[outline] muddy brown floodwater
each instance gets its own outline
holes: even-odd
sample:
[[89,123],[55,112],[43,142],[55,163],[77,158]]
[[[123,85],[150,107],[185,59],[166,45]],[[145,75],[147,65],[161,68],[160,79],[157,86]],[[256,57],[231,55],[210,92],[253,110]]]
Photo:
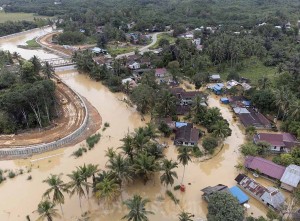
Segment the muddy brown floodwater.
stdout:
[[[71,155],[81,144],[41,154],[28,159],[0,162],[0,168],[13,170],[24,169],[25,173],[0,184],[0,221],[24,221],[26,215],[30,215],[32,221],[38,217],[35,211],[43,193],[47,187],[42,181],[50,174],[63,174],[63,179],[67,182],[67,175],[78,166],[88,163],[99,164],[100,169],[104,169],[107,160],[104,156],[106,148],[111,147],[118,148],[121,144],[120,140],[127,132],[132,132],[135,128],[146,125],[134,108],[128,107],[126,103],[121,101],[126,95],[112,93],[100,83],[90,80],[87,76],[78,74],[74,69],[57,73],[68,85],[88,100],[100,112],[103,122],[107,122],[111,125],[104,132],[100,131],[102,138],[93,150],[89,151],[80,158],[74,159]],[[233,136],[226,138],[224,147],[219,154],[212,159],[204,162],[195,160],[187,165],[184,183],[187,187],[185,193],[176,192],[176,196],[181,201],[178,207],[165,196],[166,188],[160,185],[159,174],[146,185],[138,182],[123,187],[122,195],[112,206],[108,207],[98,203],[92,198],[82,200],[82,212],[89,211],[90,220],[101,221],[118,221],[126,212],[121,200],[126,199],[136,193],[151,200],[148,208],[156,213],[149,216],[151,221],[174,221],[178,219],[177,214],[183,209],[194,214],[198,218],[205,218],[207,211],[207,204],[201,198],[201,189],[205,187],[220,184],[231,186],[235,185],[234,177],[239,173],[234,167],[241,159],[238,150],[239,146],[244,142],[245,136],[237,123],[233,122],[232,114],[226,106],[221,106],[217,97],[210,96],[208,103],[211,107],[215,106],[221,108],[222,115],[229,121]],[[64,216],[56,220],[77,221],[81,213],[78,196],[66,197],[66,201],[63,206]],[[8,40],[0,40],[0,47],[18,52],[26,58],[31,57],[35,54],[41,57],[48,55],[42,51],[23,50],[10,46],[16,43],[16,39]],[[264,215],[267,209],[258,201],[250,199],[251,208],[247,212],[250,216],[251,212],[256,216]],[[177,160],[177,151],[170,140],[165,140],[170,145],[165,151],[167,158]],[[17,38],[19,43],[32,38],[41,32],[33,32]],[[179,184],[184,167],[180,166],[177,170],[179,178],[174,185]],[[32,180],[27,180],[29,168],[33,168],[30,173]]]

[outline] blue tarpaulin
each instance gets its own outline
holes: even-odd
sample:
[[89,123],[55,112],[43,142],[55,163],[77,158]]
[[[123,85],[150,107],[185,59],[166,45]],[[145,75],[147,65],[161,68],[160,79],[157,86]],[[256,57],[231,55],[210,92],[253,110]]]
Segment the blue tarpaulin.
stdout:
[[236,186],[234,186],[229,189],[231,194],[238,199],[239,203],[242,204],[243,204],[249,201],[249,197],[238,187]]
[[188,123],[184,122],[176,122],[175,125],[176,128],[180,128],[184,126],[187,126]]
[[229,99],[225,97],[223,98],[221,98],[220,101],[224,104],[228,104],[229,103]]

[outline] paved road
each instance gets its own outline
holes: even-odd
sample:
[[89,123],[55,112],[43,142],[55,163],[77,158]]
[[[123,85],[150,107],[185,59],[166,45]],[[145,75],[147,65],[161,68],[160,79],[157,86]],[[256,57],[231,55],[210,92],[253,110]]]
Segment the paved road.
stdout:
[[[152,40],[152,42],[150,44],[143,47],[139,48],[139,52],[143,52],[142,53],[149,51],[149,48],[153,46],[157,41],[157,36],[162,33],[168,33],[166,32],[156,32],[158,33],[151,34]],[[127,56],[128,56],[134,55],[135,52],[134,51],[132,52],[126,53],[118,55],[116,58],[117,59]]]

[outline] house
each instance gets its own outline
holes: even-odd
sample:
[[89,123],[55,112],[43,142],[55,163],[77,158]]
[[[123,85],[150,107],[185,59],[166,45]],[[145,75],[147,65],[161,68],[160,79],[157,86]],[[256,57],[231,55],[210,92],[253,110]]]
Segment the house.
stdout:
[[227,186],[222,184],[217,184],[219,185],[213,186],[214,187],[209,186],[201,190],[203,193],[202,198],[208,202],[209,202],[209,197],[213,194],[217,192],[225,192],[229,193],[229,190]]
[[189,123],[188,123],[184,126],[182,126],[178,128],[176,128],[174,143],[174,145],[179,146],[193,146],[197,145],[199,138],[199,130],[195,128],[193,128],[193,124]]
[[94,29],[97,31],[95,32],[99,34],[104,32],[103,28],[104,30],[104,26],[98,26]]
[[238,187],[236,186],[234,186],[230,188],[229,191],[233,197],[234,196],[238,200],[240,205],[241,205],[248,202],[249,201],[249,197]]
[[151,62],[150,58],[146,57],[142,57],[140,60],[140,62],[141,66],[146,67],[150,67],[151,66]]
[[167,72],[166,68],[158,68],[156,69],[155,70],[155,76],[159,78],[161,78],[165,77],[165,76]]
[[185,115],[189,113],[190,113],[191,109],[191,106],[180,105],[176,105],[176,114],[179,115]]
[[182,88],[171,88],[170,90],[171,92],[178,100],[177,104],[180,105],[192,105],[193,103],[194,98],[199,95],[201,96],[202,100],[202,104],[203,106],[207,106],[205,102],[206,98],[206,94],[205,96],[202,92],[196,91],[186,91]]
[[140,67],[140,63],[139,63],[135,61],[131,63],[128,65],[128,67],[129,69],[134,70],[141,68]]
[[108,52],[104,49],[102,49],[98,47],[94,47],[94,49],[93,47],[91,51],[93,51],[91,52],[97,55],[102,53],[105,54]]
[[271,129],[272,127],[271,123],[264,115],[257,111],[251,108],[239,108],[240,112],[236,112],[238,111],[234,109],[235,112],[238,116],[242,124],[246,127],[253,126],[257,129]]
[[255,171],[259,171],[259,175],[260,174],[268,178],[275,180],[280,180],[286,168],[285,167],[272,162],[272,161],[267,160],[260,157],[247,156],[245,161],[244,165],[247,169],[257,172]]
[[211,74],[209,78],[211,82],[221,82],[221,78],[219,74],[213,74],[212,76]]
[[252,88],[251,85],[247,84],[249,83],[243,82],[245,83],[241,83],[242,88],[243,86],[244,91],[250,90]]
[[270,144],[271,145],[270,150],[271,148],[271,151],[279,153],[282,152],[290,152],[292,148],[293,147],[299,143],[296,138],[292,134],[288,133],[259,133],[255,135],[253,139],[256,144],[260,142],[266,142]]
[[105,65],[109,68],[110,66],[111,68],[112,60],[111,58],[108,58],[104,56],[96,56],[98,57],[94,57],[93,60],[96,64],[100,66]]
[[283,194],[277,189],[273,187],[267,187],[267,188],[258,183],[244,174],[239,174],[235,179],[235,180],[239,186],[243,189],[249,194],[270,208],[274,210],[280,210],[284,204],[285,200],[285,198]]
[[293,191],[298,185],[300,181],[300,167],[296,165],[289,165],[285,170],[285,171],[280,181],[281,181],[281,188],[285,189],[289,191]]
[[239,82],[238,82],[234,80],[231,80],[226,83],[226,87],[227,89],[231,89],[231,88],[236,86],[239,85]]
[[291,23],[289,22],[288,21],[285,25],[286,30],[287,29],[290,29],[291,27]]
[[195,39],[192,41],[196,46],[201,45],[201,38],[196,38],[198,39]]
[[251,101],[248,100],[242,96],[233,96],[229,98],[230,103],[232,108],[238,107],[242,108],[246,108],[251,106]]
[[129,84],[130,88],[133,88],[137,86],[137,85],[134,79],[130,78],[125,78],[127,79],[122,79],[122,85],[124,85]]
[[213,92],[217,95],[219,95],[223,93],[224,89],[224,84],[220,83],[215,84],[212,88]]

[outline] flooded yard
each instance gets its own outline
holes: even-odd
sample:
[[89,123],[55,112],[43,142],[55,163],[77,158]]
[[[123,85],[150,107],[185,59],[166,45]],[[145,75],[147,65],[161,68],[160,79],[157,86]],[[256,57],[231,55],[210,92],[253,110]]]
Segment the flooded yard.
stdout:
[[[41,182],[51,174],[63,174],[63,179],[67,182],[67,175],[78,166],[88,163],[99,164],[99,169],[104,169],[107,159],[104,155],[108,147],[118,148],[121,144],[120,139],[136,128],[145,125],[145,121],[141,121],[141,117],[134,108],[130,107],[123,101],[124,95],[111,93],[105,86],[98,82],[94,82],[86,76],[78,74],[74,69],[57,73],[67,84],[90,102],[99,112],[104,123],[107,122],[111,125],[104,132],[100,129],[102,136],[100,141],[93,150],[89,151],[77,160],[71,155],[73,151],[78,149],[81,144],[34,156],[26,160],[0,161],[0,168],[16,170],[23,168],[25,173],[13,179],[9,179],[0,185],[0,220],[11,221],[24,221],[26,215],[30,215],[31,219],[35,221],[38,216],[35,211],[47,186]],[[201,189],[207,186],[213,186],[219,184],[224,184],[230,187],[236,184],[234,180],[238,172],[234,166],[242,160],[238,150],[239,146],[244,142],[245,136],[237,123],[233,121],[232,114],[228,108],[220,104],[219,99],[213,95],[209,97],[208,103],[210,107],[219,107],[224,118],[229,121],[233,135],[224,140],[224,147],[216,157],[201,163],[196,159],[187,165],[184,181],[186,188],[186,193],[175,192],[180,202],[178,207],[165,195],[166,187],[160,185],[159,174],[145,185],[141,182],[136,182],[123,187],[122,195],[112,206],[108,207],[98,203],[92,198],[82,200],[82,212],[89,211],[90,220],[101,221],[99,220],[113,221],[120,220],[126,212],[121,201],[137,193],[152,200],[148,207],[156,214],[148,216],[151,221],[172,221],[177,220],[177,214],[183,209],[194,214],[200,218],[205,218],[207,211],[207,204],[201,197]],[[36,54],[41,58],[54,56],[41,51],[31,51],[17,48],[12,46],[33,37],[36,33],[17,37],[17,40],[0,40],[0,48],[13,51],[18,51],[24,58],[29,58]],[[66,201],[63,206],[64,216],[56,220],[78,220],[81,214],[78,198],[75,194],[72,198],[66,197]],[[251,199],[248,214],[252,213],[256,216],[264,215],[266,211],[265,207],[255,199]],[[177,160],[177,151],[171,140],[166,140],[169,146],[165,151],[167,158]],[[184,167],[180,165],[177,171],[179,179],[175,181],[175,185],[179,184]],[[33,168],[30,173],[32,180],[27,180],[29,168]]]

